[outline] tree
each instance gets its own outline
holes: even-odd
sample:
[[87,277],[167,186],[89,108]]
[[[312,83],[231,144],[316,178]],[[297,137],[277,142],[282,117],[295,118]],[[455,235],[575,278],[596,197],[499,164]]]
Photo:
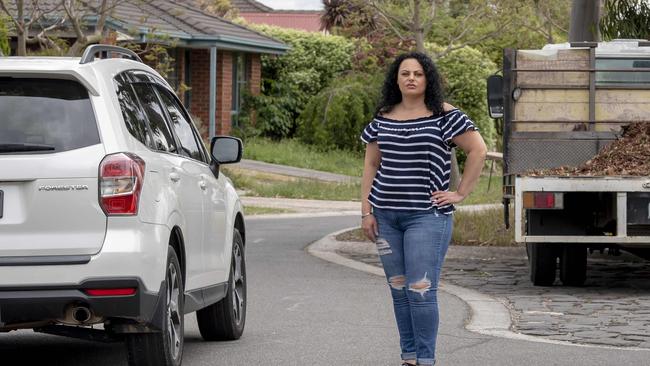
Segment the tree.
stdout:
[[[62,0],[61,3],[69,22],[77,38],[68,51],[68,55],[72,56],[80,54],[85,47],[90,44],[97,43],[103,39],[106,35],[105,24],[111,10],[119,4],[119,0],[110,1],[108,0],[101,0],[97,9],[84,1],[66,0]],[[85,32],[84,25],[84,19],[90,15],[97,15],[97,20],[93,32],[89,33]]]
[[[17,37],[17,46],[16,55],[21,56],[27,55],[27,45],[38,45],[42,48],[54,49],[58,54],[78,55],[87,45],[101,41],[106,35],[105,24],[110,12],[121,2],[126,0],[101,0],[96,7],[88,1],[74,0],[42,1],[36,0],[0,0],[0,9],[10,18]],[[75,42],[69,47],[63,47],[50,35],[56,31],[70,28],[76,35]],[[97,19],[93,32],[88,32],[86,21],[91,16]],[[38,33],[32,35],[32,29],[38,26],[40,28]]]
[[[502,66],[503,48],[528,49],[538,49],[549,43],[559,43],[567,41],[569,25],[571,0],[500,0],[494,3],[498,5],[498,16],[490,22],[479,20],[480,24],[476,28],[475,32],[482,34],[488,33],[497,29],[502,29],[498,33],[477,43],[472,46],[488,56],[498,66]],[[509,27],[502,28],[500,18],[509,19]],[[430,40],[436,43],[442,42],[433,34]]]
[[515,18],[513,22],[517,31],[525,30],[533,32],[542,37],[549,44],[556,43],[559,34],[567,34],[569,29],[569,22],[570,0],[526,0],[524,1],[504,2],[505,10]]
[[604,39],[624,38],[635,39],[646,39],[650,38],[650,5],[648,0],[605,0],[599,26]]
[[[537,35],[542,34],[548,39],[554,39],[560,26],[568,27],[568,16],[562,18],[558,15],[567,7],[568,0],[493,0],[488,2],[480,0],[377,0],[370,1],[351,0],[324,0],[324,11],[321,21],[324,28],[347,37],[364,37],[374,46],[382,48],[391,47],[406,51],[413,42],[417,51],[424,51],[424,42],[428,41],[444,46],[432,57],[439,58],[457,49],[472,46],[490,54],[495,62],[501,57],[501,49],[503,45],[511,45],[513,38],[531,37],[531,33]],[[537,45],[544,41],[528,42],[524,43]],[[517,33],[513,29],[513,23],[518,23]],[[529,29],[521,29],[523,24]]]
[[345,25],[348,17],[349,17],[352,10],[350,3],[344,0],[323,0],[323,5],[324,7],[322,15],[320,19],[321,25],[321,29],[331,31],[335,27],[341,27]]
[[2,16],[0,16],[0,56],[10,56],[9,33],[7,28],[7,24],[9,20]]
[[347,36],[354,37],[367,37],[378,29],[378,20],[373,10],[368,3],[364,1],[336,0],[323,0],[324,9],[320,20],[321,24],[321,29]]
[[236,18],[238,15],[237,9],[232,6],[230,0],[198,0],[197,4],[202,10],[218,16],[230,19]]
[[[27,53],[27,44],[50,44],[49,40],[45,36],[46,32],[59,25],[62,21],[54,21],[52,25],[42,28],[41,32],[34,36],[30,36],[30,31],[33,26],[42,20],[47,10],[44,10],[38,0],[15,0],[11,2],[4,0],[0,0],[0,8],[10,19],[16,34],[17,42],[16,54],[19,56],[25,56]],[[53,10],[55,11],[61,6],[58,3]],[[15,9],[15,13],[10,10],[12,4]]]
[[[435,42],[444,46],[439,53],[432,55],[435,59],[455,50],[478,44],[487,39],[497,36],[506,29],[511,21],[509,18],[501,17],[500,7],[495,5],[501,1],[488,2],[479,0],[411,0],[407,2],[394,0],[373,0],[368,2],[390,30],[394,32],[400,39],[404,41],[410,38],[415,41],[416,51],[425,52],[424,42],[433,35],[437,35]],[[482,23],[498,22],[499,26],[491,28],[481,27]]]

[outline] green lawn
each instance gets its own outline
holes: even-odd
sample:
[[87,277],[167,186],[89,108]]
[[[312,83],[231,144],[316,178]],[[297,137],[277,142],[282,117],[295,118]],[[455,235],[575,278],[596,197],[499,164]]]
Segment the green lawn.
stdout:
[[323,171],[357,177],[361,176],[363,168],[363,154],[359,152],[353,152],[338,150],[331,150],[326,152],[322,152],[311,146],[294,139],[287,139],[280,142],[262,138],[250,138],[246,140],[244,148],[244,158],[278,164]]
[[[244,157],[249,159],[346,175],[360,177],[363,169],[363,157],[361,153],[338,150],[322,152],[315,148],[294,139],[279,141],[261,138],[248,138],[245,143]],[[341,184],[329,183],[305,179],[281,179],[266,175],[257,175],[239,171],[232,171],[228,175],[232,178],[238,188],[248,190],[252,196],[337,200],[359,200],[360,188],[359,183]],[[500,203],[502,194],[501,175],[495,168],[488,191],[488,177],[489,173],[486,169],[477,186],[470,196],[462,203],[463,205],[493,203]]]
[[298,179],[285,177],[242,170],[238,170],[226,168],[224,170],[227,176],[231,178],[236,188],[248,191],[247,195],[252,196],[286,198],[328,200],[353,201],[359,199],[360,191],[360,183],[356,182],[352,183],[332,183],[306,179]]
[[[499,171],[493,174],[490,180],[489,177],[489,172],[485,172],[483,176],[481,176],[477,185],[474,190],[461,204],[462,205],[497,203],[501,203],[502,199],[502,177]],[[488,182],[491,180],[490,186],[488,191]]]

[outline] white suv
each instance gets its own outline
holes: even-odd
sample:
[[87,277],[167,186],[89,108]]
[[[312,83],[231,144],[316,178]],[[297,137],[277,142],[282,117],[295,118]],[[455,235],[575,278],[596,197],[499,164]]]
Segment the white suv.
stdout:
[[[39,332],[91,339],[124,339],[130,365],[180,365],[183,351],[184,314],[196,311],[201,334],[205,340],[238,339],[243,332],[246,310],[246,281],[244,255],[245,231],[241,204],[231,181],[218,171],[221,164],[238,162],[242,154],[242,141],[231,137],[214,137],[208,154],[189,116],[167,82],[129,50],[113,46],[97,45],[89,47],[81,58],[0,58],[0,267],[0,332],[29,328]],[[129,57],[94,60],[97,53]]]

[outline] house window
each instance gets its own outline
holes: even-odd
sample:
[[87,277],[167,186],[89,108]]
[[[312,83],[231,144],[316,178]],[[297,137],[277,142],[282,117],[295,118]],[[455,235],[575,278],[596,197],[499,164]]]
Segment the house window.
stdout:
[[180,70],[180,66],[178,61],[180,60],[180,55],[181,50],[177,48],[172,49],[167,49],[168,54],[160,57],[163,59],[158,61],[163,64],[168,62],[170,63],[169,68],[166,79],[171,86],[174,90],[178,90],[180,85],[179,74]]
[[249,78],[249,68],[250,59],[247,54],[241,53],[235,53],[233,56],[232,91],[232,108],[231,106],[232,124],[233,127],[239,127],[239,116],[243,103],[243,97],[246,90]]
[[185,106],[189,109],[191,105],[191,87],[189,87],[192,83],[191,76],[191,70],[190,59],[191,51],[186,48],[184,58],[184,66],[185,76],[184,74],[185,83],[188,87],[185,91],[183,97],[183,101]]

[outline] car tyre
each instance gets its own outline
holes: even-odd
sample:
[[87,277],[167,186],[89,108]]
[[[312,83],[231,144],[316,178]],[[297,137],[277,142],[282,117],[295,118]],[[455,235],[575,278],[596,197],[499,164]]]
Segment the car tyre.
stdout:
[[246,292],[246,272],[244,248],[244,244],[239,231],[235,230],[233,236],[232,255],[228,285],[227,294],[222,300],[203,309],[197,311],[197,321],[202,338],[207,341],[212,341],[235,340],[240,338],[243,332],[245,324],[247,303]]
[[539,243],[527,243],[527,249],[529,260],[531,282],[536,286],[552,286],[555,282],[557,266],[557,260],[558,256],[556,248],[551,245]]
[[165,296],[165,312],[162,332],[154,333],[147,333],[127,334],[125,339],[129,366],[159,365],[170,366],[180,366],[183,352],[184,316],[183,310],[184,290],[181,268],[175,251],[170,245],[168,252],[165,280],[165,293],[160,295]]

